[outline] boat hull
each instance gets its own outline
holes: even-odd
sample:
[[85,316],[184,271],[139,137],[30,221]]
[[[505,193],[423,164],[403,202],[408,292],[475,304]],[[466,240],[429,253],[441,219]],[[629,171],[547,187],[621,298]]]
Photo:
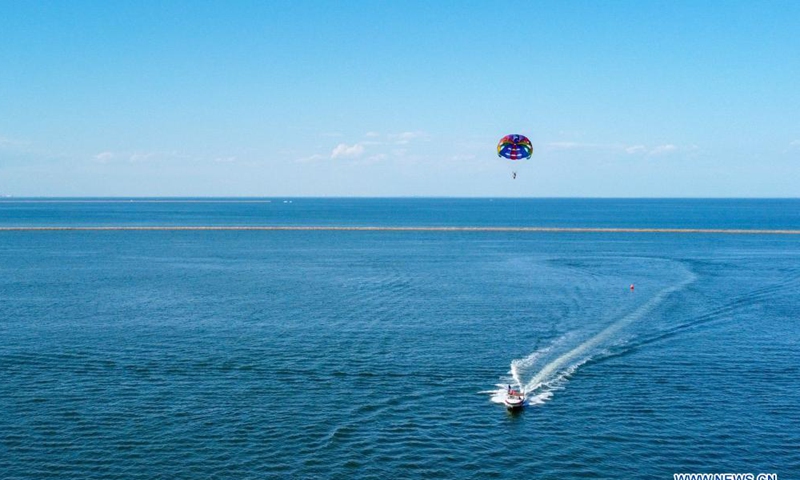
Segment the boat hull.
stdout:
[[512,410],[518,410],[523,408],[525,399],[523,395],[509,395],[504,399],[504,403],[507,409]]

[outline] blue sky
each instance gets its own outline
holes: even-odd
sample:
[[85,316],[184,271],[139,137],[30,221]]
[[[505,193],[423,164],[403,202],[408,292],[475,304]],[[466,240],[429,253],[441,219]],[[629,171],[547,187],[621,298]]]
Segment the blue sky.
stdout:
[[[800,197],[800,1],[586,1],[520,2],[448,1],[59,2],[0,0],[0,194],[19,196],[411,196]],[[508,133],[528,134],[534,145],[534,158],[520,167],[517,180],[510,180],[511,167],[495,155],[496,140]]]

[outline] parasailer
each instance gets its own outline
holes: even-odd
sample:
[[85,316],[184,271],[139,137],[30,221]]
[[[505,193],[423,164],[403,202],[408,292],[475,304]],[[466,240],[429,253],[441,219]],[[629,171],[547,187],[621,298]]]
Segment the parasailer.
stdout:
[[[527,160],[531,158],[533,152],[533,148],[531,142],[526,136],[518,134],[509,134],[500,139],[497,146],[497,153],[499,157],[514,161]],[[512,178],[515,179],[517,175],[516,169],[512,173]]]

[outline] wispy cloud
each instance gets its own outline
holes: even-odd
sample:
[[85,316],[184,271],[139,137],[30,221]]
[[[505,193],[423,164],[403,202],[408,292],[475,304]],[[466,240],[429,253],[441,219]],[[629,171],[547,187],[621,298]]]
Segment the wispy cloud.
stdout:
[[335,147],[331,153],[331,159],[344,158],[357,158],[363,155],[365,150],[364,145],[360,143],[357,143],[353,145],[349,145],[344,143],[341,143]]
[[428,138],[428,136],[425,132],[419,131],[409,131],[393,134],[388,134],[387,137],[389,141],[398,144],[406,144],[411,142],[411,141]]
[[30,146],[30,142],[20,140],[4,136],[0,136],[0,148],[7,149],[25,149]]
[[647,152],[647,148],[643,145],[634,145],[624,148],[625,152],[629,154],[642,154]]
[[125,152],[103,151],[93,156],[94,160],[101,163],[120,162],[125,162],[134,163],[143,162],[154,158],[158,154],[155,152]]
[[205,161],[211,160],[211,157],[198,157],[176,151],[117,151],[107,150],[98,153],[92,156],[93,160],[100,163],[130,163],[161,162],[191,159]]
[[593,143],[571,142],[553,142],[545,144],[545,148],[552,151],[577,150],[598,150],[624,153],[629,155],[650,157],[657,156],[663,156],[675,153],[694,151],[698,149],[697,145],[693,145],[686,147],[682,147],[672,144],[664,144],[653,146],[649,146],[641,144],[611,144]]
[[671,144],[667,144],[661,145],[655,147],[651,149],[647,152],[647,156],[657,156],[669,154],[674,152],[678,149],[675,145]]
[[366,132],[361,139],[353,143],[339,143],[330,150],[328,154],[318,152],[308,156],[296,158],[295,162],[304,163],[328,160],[357,160],[361,162],[375,163],[392,159],[402,159],[408,157],[408,152],[414,142],[421,141],[426,141],[430,140],[430,135],[422,131],[408,131],[384,134],[372,130]]
[[590,149],[616,149],[620,148],[620,145],[590,143],[575,142],[552,142],[545,145],[545,147],[551,150],[567,150]]
[[[128,156],[128,160],[133,163],[144,162],[155,158],[158,153],[152,152],[148,152],[144,153],[138,152],[137,153],[133,153]],[[174,155],[169,155],[172,156]]]
[[367,157],[366,160],[370,163],[376,163],[384,161],[389,157],[387,154],[383,153],[378,153],[378,154]]
[[314,154],[309,156],[297,158],[295,161],[299,163],[311,163],[330,159],[330,157],[325,155],[319,154]]
[[104,151],[97,154],[93,157],[95,160],[101,163],[107,163],[114,159],[115,155],[113,152],[108,151]]
[[3,156],[10,155],[18,161],[23,159],[29,163],[46,163],[62,161],[78,161],[87,159],[85,153],[78,155],[69,152],[56,150],[38,144],[31,141],[10,137],[0,135],[0,152]]
[[788,154],[792,154],[798,152],[800,152],[800,140],[796,140],[789,142],[788,146],[783,149],[781,153]]

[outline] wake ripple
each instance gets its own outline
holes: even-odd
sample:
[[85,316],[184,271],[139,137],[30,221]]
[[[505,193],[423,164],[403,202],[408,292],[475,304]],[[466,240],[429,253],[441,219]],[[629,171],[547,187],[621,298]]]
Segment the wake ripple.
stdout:
[[[697,279],[696,275],[687,269],[685,278],[677,284],[664,288],[637,309],[623,316],[599,332],[575,346],[570,347],[577,335],[569,333],[556,340],[550,345],[534,352],[524,358],[512,360],[509,373],[514,382],[526,395],[528,405],[543,404],[553,397],[554,392],[563,388],[564,384],[579,368],[598,356],[602,355],[617,341],[621,341],[620,332],[632,324],[640,320],[665,301],[669,296],[686,288]],[[503,403],[506,393],[507,384],[497,384],[498,389],[487,392],[492,394],[491,400],[495,403]],[[525,378],[527,373],[535,369],[538,365],[543,365],[529,379]]]

